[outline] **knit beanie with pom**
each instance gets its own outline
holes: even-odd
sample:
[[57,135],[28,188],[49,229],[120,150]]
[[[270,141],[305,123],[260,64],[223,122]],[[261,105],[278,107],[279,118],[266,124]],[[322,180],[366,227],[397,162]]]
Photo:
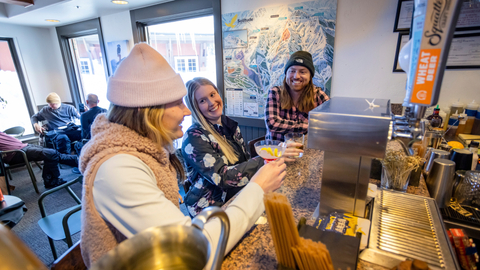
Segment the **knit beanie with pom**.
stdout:
[[140,43],[135,45],[129,55],[121,62],[113,76],[109,78],[107,89],[107,99],[113,104],[125,107],[148,107],[166,104],[183,98],[187,93],[186,88],[179,74],[174,71],[166,60],[154,49],[146,43]]

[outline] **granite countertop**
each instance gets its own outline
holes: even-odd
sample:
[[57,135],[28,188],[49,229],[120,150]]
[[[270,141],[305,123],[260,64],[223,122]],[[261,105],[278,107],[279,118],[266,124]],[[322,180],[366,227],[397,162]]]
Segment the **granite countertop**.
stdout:
[[[314,220],[311,218],[318,204],[320,197],[321,178],[323,169],[323,151],[311,149],[306,149],[303,157],[292,163],[287,163],[287,175],[283,185],[277,192],[286,195],[292,207],[296,224],[302,216],[307,218],[307,225],[313,225]],[[269,226],[266,222],[266,216],[264,212],[265,219],[260,218],[265,222],[259,222],[249,230],[239,242],[225,258],[221,269],[277,269],[277,263],[274,246]],[[418,195],[429,196],[425,182],[421,176],[419,187],[408,187],[407,192]],[[360,260],[357,269],[388,269],[383,267],[365,262]],[[389,142],[388,148],[395,148],[400,147],[397,142]],[[380,185],[380,181],[371,179],[371,182]]]

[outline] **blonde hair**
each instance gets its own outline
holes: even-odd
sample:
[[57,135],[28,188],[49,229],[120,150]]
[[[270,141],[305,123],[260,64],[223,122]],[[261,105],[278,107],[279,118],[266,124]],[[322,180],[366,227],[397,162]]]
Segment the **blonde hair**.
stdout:
[[166,148],[170,154],[169,158],[172,165],[175,169],[181,180],[185,179],[185,173],[183,167],[178,159],[174,154],[175,150],[173,146],[173,142],[174,134],[166,129],[163,124],[162,121],[165,109],[165,105],[135,108],[119,106],[111,103],[107,116],[109,121],[115,123],[128,127],[142,136],[151,139],[157,146],[159,150]]
[[214,129],[212,125],[204,116],[200,111],[197,102],[195,98],[195,92],[202,86],[211,85],[219,94],[218,88],[209,80],[205,78],[197,77],[186,83],[187,91],[186,102],[187,107],[191,110],[193,120],[197,123],[204,129],[208,132],[212,134],[216,141],[218,142],[220,150],[221,150],[227,159],[230,164],[235,164],[238,160],[238,155],[231,145]]
[[[315,108],[315,87],[313,83],[312,76],[309,82],[305,88],[300,95],[298,102],[297,107],[299,111],[307,113]],[[285,109],[287,110],[291,109],[294,105],[293,99],[290,94],[290,88],[286,82],[286,76],[283,81],[283,85],[280,89],[280,93],[281,109]]]
[[50,104],[59,104],[61,103],[61,99],[59,95],[57,93],[53,92],[51,92],[46,98],[46,102]]

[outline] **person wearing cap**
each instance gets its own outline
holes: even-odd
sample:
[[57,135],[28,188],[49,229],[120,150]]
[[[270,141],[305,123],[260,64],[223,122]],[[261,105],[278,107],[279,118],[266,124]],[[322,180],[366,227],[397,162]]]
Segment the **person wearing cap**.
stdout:
[[[191,114],[182,99],[188,93],[181,78],[158,52],[145,43],[135,44],[129,55],[124,59],[108,82],[107,89],[107,98],[111,103],[108,113],[98,115],[91,127],[92,139],[83,147],[80,159],[80,169],[83,174],[81,248],[85,264],[88,268],[103,255],[124,240],[150,227],[176,224],[190,226],[192,221],[179,210],[179,190],[177,178],[184,179],[184,171],[174,152],[173,141],[183,136],[181,125],[184,117]],[[270,163],[262,167],[252,178],[250,182],[226,210],[231,226],[227,247],[227,253],[264,212],[263,195],[280,187],[286,174],[284,162],[280,161]],[[211,245],[211,250],[215,250],[220,234],[220,220],[214,219],[206,223],[204,232]]]
[[[223,102],[217,87],[209,79],[198,77],[186,82],[187,91],[186,102],[187,106],[192,113],[193,125],[187,130],[182,143],[182,152],[188,177],[184,185],[186,190],[185,201],[189,214],[193,217],[209,206],[221,206],[228,201],[244,187],[248,184],[253,175],[264,165],[264,160],[260,157],[251,158],[237,122],[223,114]],[[293,155],[291,151],[301,152],[302,150],[294,148],[288,148],[287,152]]]
[[[61,153],[67,154],[71,154],[71,142],[81,140],[81,131],[76,129],[66,130],[63,132],[58,134],[54,133],[54,130],[60,127],[65,126],[72,122],[76,119],[80,119],[80,116],[75,107],[67,104],[62,104],[59,95],[53,92],[47,96],[46,101],[49,105],[44,107],[30,118],[35,130],[40,134],[45,134],[50,130],[47,137],[52,139],[56,145],[56,149]],[[46,123],[44,127],[40,126],[39,121],[43,121]]]
[[285,76],[282,86],[275,86],[269,90],[265,112],[267,133],[266,138],[269,139],[284,140],[284,135],[290,132],[297,132],[306,134],[308,127],[308,113],[313,109],[329,99],[325,92],[324,93],[320,87],[316,87],[313,83],[313,78],[315,73],[315,69],[311,54],[305,51],[298,51],[292,54],[285,67]]

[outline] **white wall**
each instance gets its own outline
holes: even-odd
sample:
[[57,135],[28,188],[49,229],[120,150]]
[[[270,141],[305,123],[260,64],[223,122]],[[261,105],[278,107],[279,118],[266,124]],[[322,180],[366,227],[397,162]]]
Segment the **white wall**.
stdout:
[[[393,32],[395,16],[398,0],[338,0],[337,15],[337,24],[335,42],[332,87],[332,96],[368,97],[375,98],[387,98],[396,103],[402,103],[405,96],[406,73],[392,73],[398,33]],[[439,102],[440,106],[444,107],[450,102],[460,98],[465,104],[473,99],[480,101],[480,69],[466,70],[446,70],[443,81]]]
[[101,24],[105,45],[106,47],[109,42],[125,40],[128,40],[130,45],[129,50],[133,47],[134,42],[133,39],[133,35],[130,16],[130,11],[124,11],[119,13],[118,13],[100,17]]
[[29,92],[36,109],[36,105],[46,104],[45,97],[51,92],[57,92],[64,101],[71,101],[70,93],[68,89],[67,81],[57,39],[53,39],[52,29],[22,26],[0,23],[0,36],[5,37],[14,38],[17,51],[20,55],[20,59]]

